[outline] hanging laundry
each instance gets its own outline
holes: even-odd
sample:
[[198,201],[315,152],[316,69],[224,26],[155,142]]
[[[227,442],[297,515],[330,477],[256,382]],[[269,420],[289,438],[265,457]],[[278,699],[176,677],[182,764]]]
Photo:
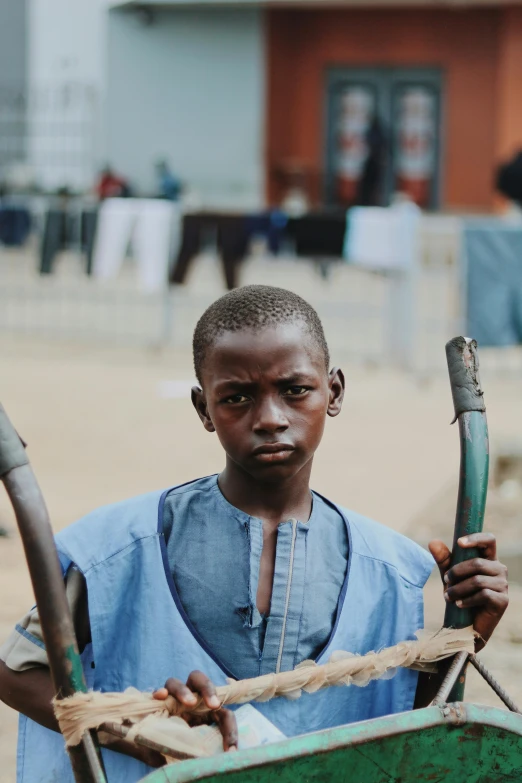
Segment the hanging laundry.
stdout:
[[464,228],[464,259],[466,274],[467,314],[467,333],[473,336],[480,346],[508,346],[522,343],[522,226],[509,225],[498,219],[466,221]]
[[7,206],[0,206],[0,243],[9,247],[19,247],[23,245],[27,239],[29,235],[31,227],[31,217],[29,211],[25,208],[6,205]]
[[353,264],[377,270],[412,268],[414,264],[419,242],[421,211],[415,204],[408,202],[387,208],[375,207],[355,207],[347,212],[347,230],[343,253],[346,260]]
[[174,203],[158,199],[115,198],[104,201],[100,207],[93,258],[93,275],[99,279],[111,279],[117,276],[126,257],[128,249],[131,244],[137,263],[138,280],[141,288],[150,292],[163,289],[168,279],[169,262],[173,251],[179,240],[179,209]]

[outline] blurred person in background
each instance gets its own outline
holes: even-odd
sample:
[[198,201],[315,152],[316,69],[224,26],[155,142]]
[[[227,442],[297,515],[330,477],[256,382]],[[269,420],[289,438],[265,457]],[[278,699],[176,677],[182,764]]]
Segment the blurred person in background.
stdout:
[[368,152],[357,189],[356,203],[361,206],[379,206],[382,202],[384,177],[386,168],[388,147],[386,135],[381,122],[375,114],[365,134],[365,140]]
[[114,172],[110,165],[106,165],[101,173],[95,189],[100,201],[110,198],[119,198],[132,196],[131,190],[127,180]]
[[497,189],[503,196],[509,200],[511,208],[508,211],[508,215],[522,220],[522,150],[519,150],[510,161],[499,166],[496,175],[496,185]]
[[160,198],[172,201],[178,201],[183,191],[183,186],[180,179],[172,173],[168,164],[165,160],[159,160],[156,165],[156,169],[158,185],[158,193]]

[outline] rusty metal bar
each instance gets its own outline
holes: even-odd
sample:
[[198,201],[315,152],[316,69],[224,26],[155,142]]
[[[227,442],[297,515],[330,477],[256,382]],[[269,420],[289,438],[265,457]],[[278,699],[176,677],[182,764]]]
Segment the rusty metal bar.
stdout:
[[[131,742],[136,745],[141,746],[165,756],[176,759],[181,760],[194,758],[194,756],[189,754],[184,753],[160,743],[155,742],[136,733]],[[121,739],[126,739],[131,729],[131,726],[126,726],[116,722],[103,722],[98,729]]]
[[[4,484],[14,510],[23,544],[35,596],[52,679],[57,698],[64,698],[78,691],[86,691],[86,687],[72,619],[66,595],[62,571],[59,561],[46,505],[21,443],[4,410],[0,404],[0,478]],[[80,745],[69,749],[69,755],[77,783],[107,783],[101,758],[92,735],[87,732]]]
[[470,662],[480,674],[506,706],[507,706],[509,710],[515,713],[522,714],[522,712],[511,698],[485,666],[474,654],[469,657]]
[[449,669],[432,703],[433,706],[439,706],[446,703],[451,693],[460,677],[465,666],[466,666],[469,655],[466,651],[462,651],[455,656]]

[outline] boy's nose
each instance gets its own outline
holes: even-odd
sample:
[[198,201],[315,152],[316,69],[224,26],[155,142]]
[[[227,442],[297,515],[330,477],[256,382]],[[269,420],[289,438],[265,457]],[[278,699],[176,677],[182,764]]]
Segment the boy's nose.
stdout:
[[253,428],[255,432],[267,432],[271,433],[283,431],[288,428],[289,423],[283,408],[276,400],[268,399],[259,403],[256,409],[256,416]]

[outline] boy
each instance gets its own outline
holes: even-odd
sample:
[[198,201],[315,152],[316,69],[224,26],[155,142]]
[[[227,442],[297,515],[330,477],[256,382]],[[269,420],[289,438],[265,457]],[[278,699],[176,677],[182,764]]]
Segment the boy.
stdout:
[[[445,581],[445,599],[476,608],[475,629],[486,642],[507,607],[506,569],[495,559],[495,539],[486,533],[462,539],[461,546],[480,546],[484,556],[448,570],[449,549],[439,540],[430,545],[432,556],[407,539],[316,494],[308,488],[313,458],[322,436],[326,416],[338,416],[344,397],[344,376],[338,367],[329,371],[328,349],[317,313],[303,300],[289,291],[265,286],[249,286],[229,293],[210,306],[197,325],[193,340],[195,369],[200,385],[192,390],[192,402],[206,431],[216,433],[226,454],[223,472],[161,493],[154,493],[96,511],[56,536],[89,688],[118,692],[129,686],[151,690],[166,681],[155,697],[164,699],[169,692],[187,706],[194,702],[193,691],[202,694],[222,731],[225,750],[236,749],[237,733],[233,711],[220,709],[213,687],[230,677],[243,678],[292,668],[306,658],[324,662],[335,649],[361,654],[410,638],[423,623],[422,588],[436,560]],[[35,612],[24,619],[1,652],[0,698],[21,712],[18,781],[70,781],[72,776],[51,709],[52,688]],[[403,668],[392,679],[375,680],[365,688],[333,688],[293,700],[277,699],[255,706],[289,736],[413,708],[419,675]],[[151,754],[115,746],[103,754],[110,783],[139,781],[159,759]]]

